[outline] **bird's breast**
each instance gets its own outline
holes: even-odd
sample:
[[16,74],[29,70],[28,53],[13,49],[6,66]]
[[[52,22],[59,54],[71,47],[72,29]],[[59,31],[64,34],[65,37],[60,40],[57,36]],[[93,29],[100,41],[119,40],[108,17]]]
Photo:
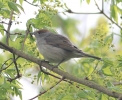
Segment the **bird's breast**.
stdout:
[[62,61],[64,59],[68,60],[67,57],[66,53],[65,52],[65,51],[60,48],[52,46],[53,45],[48,45],[47,43],[43,42],[43,44],[40,40],[40,42],[37,42],[37,46],[40,52],[44,57],[46,59],[50,62],[58,63]]

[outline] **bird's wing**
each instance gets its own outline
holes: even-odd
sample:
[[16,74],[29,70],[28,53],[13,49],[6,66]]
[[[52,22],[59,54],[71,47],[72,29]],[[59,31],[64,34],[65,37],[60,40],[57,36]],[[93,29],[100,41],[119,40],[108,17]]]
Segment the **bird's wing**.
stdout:
[[73,44],[69,41],[70,40],[65,37],[61,35],[55,34],[50,34],[45,38],[47,43],[53,46],[64,49],[68,51],[74,51],[81,52],[81,50],[79,50],[76,46],[72,45]]

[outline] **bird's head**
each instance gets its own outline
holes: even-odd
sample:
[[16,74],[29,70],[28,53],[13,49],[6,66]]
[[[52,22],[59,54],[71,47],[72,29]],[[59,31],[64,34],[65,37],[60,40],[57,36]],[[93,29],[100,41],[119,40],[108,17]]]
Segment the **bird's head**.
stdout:
[[30,33],[32,35],[34,35],[41,34],[49,32],[49,30],[45,29],[41,29]]
[[41,29],[36,31],[30,33],[30,34],[35,36],[36,38],[37,39],[43,37],[44,37],[49,34],[46,33],[50,33],[50,31],[46,29]]

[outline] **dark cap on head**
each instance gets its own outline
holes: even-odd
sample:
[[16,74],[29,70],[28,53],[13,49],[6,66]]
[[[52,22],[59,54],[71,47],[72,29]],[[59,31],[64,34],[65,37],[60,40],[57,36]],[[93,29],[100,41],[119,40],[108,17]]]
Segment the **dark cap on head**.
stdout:
[[42,29],[37,31],[39,33],[43,33],[50,32],[46,29]]
[[30,34],[34,35],[36,33],[40,33],[38,34],[43,33],[50,32],[46,29],[41,29],[39,30],[34,32],[30,32]]

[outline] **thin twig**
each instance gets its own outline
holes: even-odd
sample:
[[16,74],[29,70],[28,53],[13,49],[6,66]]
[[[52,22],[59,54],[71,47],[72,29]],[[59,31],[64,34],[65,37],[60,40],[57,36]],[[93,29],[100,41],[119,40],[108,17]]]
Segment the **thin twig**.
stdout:
[[[104,10],[100,10],[100,9],[96,1],[97,0],[94,0],[95,4],[96,5],[98,9],[101,13],[102,14],[106,17],[113,23],[117,26],[122,30],[122,27],[120,26],[110,18],[102,11]],[[104,8],[103,4],[104,6],[103,1],[103,0],[102,1],[102,9],[104,9],[103,6]]]
[[29,29],[30,29],[31,24],[30,24],[26,31],[26,34],[22,43],[21,51],[22,50],[23,52],[24,48],[24,45],[28,35],[30,31]]
[[[20,76],[19,72],[16,61],[15,54],[13,52],[13,62],[15,66],[17,74],[16,77],[12,78],[9,78],[8,81],[12,82],[13,80],[17,80],[16,79],[21,77],[21,74]],[[18,55],[18,57],[19,57],[19,56]]]
[[12,35],[22,35],[22,33],[16,32],[13,34],[9,34]]
[[28,100],[32,100],[38,97],[47,92],[53,88],[57,85],[63,80],[64,80],[64,77],[62,77],[56,84],[52,86],[48,89],[42,92],[41,92],[36,96]]
[[28,35],[28,31],[26,31],[26,34],[22,43],[21,49],[23,52],[24,48],[24,45]]
[[120,26],[111,19],[104,13],[102,14],[107,17],[110,21],[120,28],[122,31],[122,27]]
[[[102,11],[99,7],[96,1],[94,0],[95,4],[100,12],[102,12]],[[102,7],[102,9],[103,9],[103,8]]]
[[114,82],[111,84],[115,85],[113,86],[122,85],[122,81],[118,82]]
[[9,24],[3,21],[0,22],[0,23],[4,24],[8,24],[7,25]]
[[[46,71],[45,71],[40,67],[41,72],[43,72],[43,73],[51,76],[58,79],[62,79],[61,78],[57,76]],[[72,82],[64,79],[63,81],[67,82],[71,84],[72,84]]]
[[[40,68],[41,72],[43,72],[43,73],[51,76],[58,79],[62,79],[61,78],[57,76],[50,73],[43,70],[41,66]],[[73,82],[69,81],[71,80],[64,79],[63,81],[67,82],[72,85],[74,85]],[[77,84],[75,87],[79,89],[80,88]],[[82,88],[81,90],[83,90]]]
[[2,68],[4,65],[6,63],[13,58],[10,58],[8,59],[2,64],[1,68],[0,72],[1,71],[5,69],[2,69]]
[[26,2],[31,5],[36,6],[36,7],[40,5],[35,5],[26,0],[23,0]]
[[15,54],[13,52],[13,62],[15,66],[17,72],[17,76],[19,76],[19,72],[16,61]]
[[92,13],[86,12],[85,13],[81,12],[75,12],[70,9],[66,10],[65,12],[76,14],[101,14],[101,12]]
[[[0,70],[1,71],[5,70],[10,66],[13,64],[13,60],[8,66]],[[5,61],[3,65],[2,63],[2,67],[4,65],[6,61]],[[17,60],[19,57],[16,58],[16,59]],[[9,60],[8,58],[7,62]],[[11,57],[11,59],[12,59],[12,58]]]
[[73,14],[102,14],[106,17],[113,23],[117,26],[122,30],[122,27],[120,26],[110,18],[104,13],[104,1],[102,0],[102,10],[100,9],[96,1],[97,0],[94,0],[95,4],[100,12],[92,13],[85,13],[79,12],[75,12],[70,9],[69,9],[64,12],[67,12]]
[[97,68],[100,61],[98,61],[94,69],[91,73],[91,74],[86,77],[85,79],[88,79],[89,76],[94,73],[96,68]]
[[[12,19],[14,12],[12,9],[10,16],[8,26],[6,34],[7,34],[6,40],[6,44],[9,46],[9,42],[10,34],[10,30],[12,23]],[[16,2],[18,0],[15,0],[15,4]]]
[[7,34],[6,40],[6,44],[9,45],[10,32],[10,30],[12,23],[12,19],[14,12],[15,11],[12,11],[10,17],[7,30],[6,34]]

